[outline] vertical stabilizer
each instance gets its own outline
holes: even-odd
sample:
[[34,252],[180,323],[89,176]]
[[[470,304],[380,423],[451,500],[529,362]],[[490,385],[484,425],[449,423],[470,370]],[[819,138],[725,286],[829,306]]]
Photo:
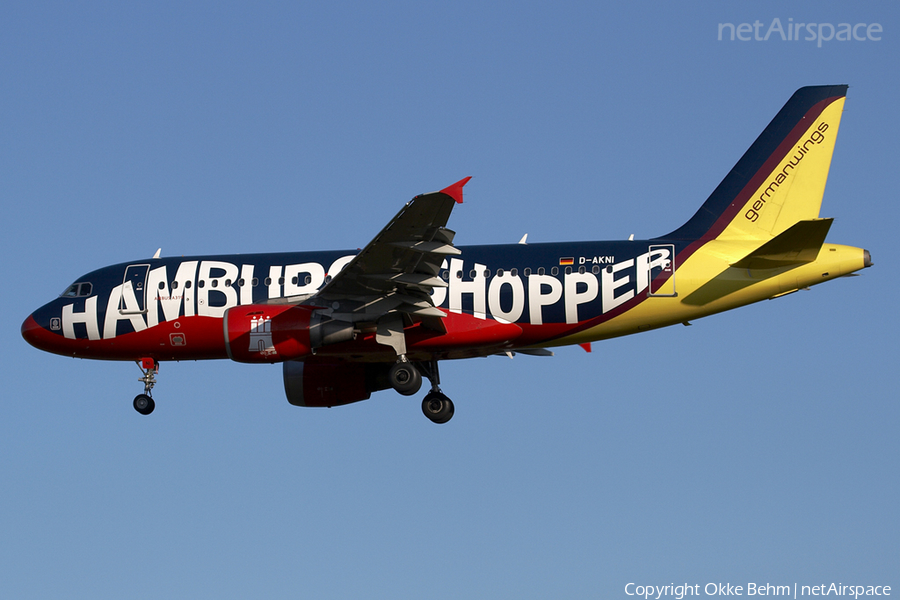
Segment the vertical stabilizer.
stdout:
[[848,85],[805,87],[797,90],[693,217],[683,226],[665,237],[671,239],[699,239],[767,240],[779,235],[800,221],[818,217]]

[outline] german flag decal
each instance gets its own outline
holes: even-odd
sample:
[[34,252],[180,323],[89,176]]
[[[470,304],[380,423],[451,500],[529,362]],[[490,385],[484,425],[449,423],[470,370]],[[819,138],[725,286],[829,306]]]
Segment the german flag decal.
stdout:
[[574,258],[572,257],[561,257],[559,260],[559,265],[562,266],[569,266],[574,265]]

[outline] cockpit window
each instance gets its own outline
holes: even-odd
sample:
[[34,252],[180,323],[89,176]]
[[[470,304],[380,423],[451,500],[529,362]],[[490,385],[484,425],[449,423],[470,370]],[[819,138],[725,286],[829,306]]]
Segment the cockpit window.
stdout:
[[68,298],[85,297],[90,296],[92,291],[92,284],[88,282],[77,282],[68,287],[60,296]]

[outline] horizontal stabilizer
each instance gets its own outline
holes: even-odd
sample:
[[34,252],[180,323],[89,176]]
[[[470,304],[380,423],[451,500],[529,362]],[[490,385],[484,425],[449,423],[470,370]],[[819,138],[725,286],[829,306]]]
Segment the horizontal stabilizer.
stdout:
[[816,260],[823,243],[834,219],[814,219],[800,221],[732,265],[733,267],[751,269],[768,269],[808,263]]

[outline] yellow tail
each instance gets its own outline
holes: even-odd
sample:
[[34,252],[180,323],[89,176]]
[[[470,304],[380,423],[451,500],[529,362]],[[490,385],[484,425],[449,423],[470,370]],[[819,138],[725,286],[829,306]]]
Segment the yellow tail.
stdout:
[[797,90],[691,220],[673,233],[663,237],[681,239],[765,242],[783,233],[799,222],[818,218],[825,186],[843,109],[847,85],[806,87]]
[[803,121],[799,125],[804,127],[798,140],[792,143],[786,155],[779,160],[749,196],[737,215],[719,236],[720,239],[765,239],[779,235],[798,222],[818,218],[845,99],[841,97],[829,104],[816,118]]

